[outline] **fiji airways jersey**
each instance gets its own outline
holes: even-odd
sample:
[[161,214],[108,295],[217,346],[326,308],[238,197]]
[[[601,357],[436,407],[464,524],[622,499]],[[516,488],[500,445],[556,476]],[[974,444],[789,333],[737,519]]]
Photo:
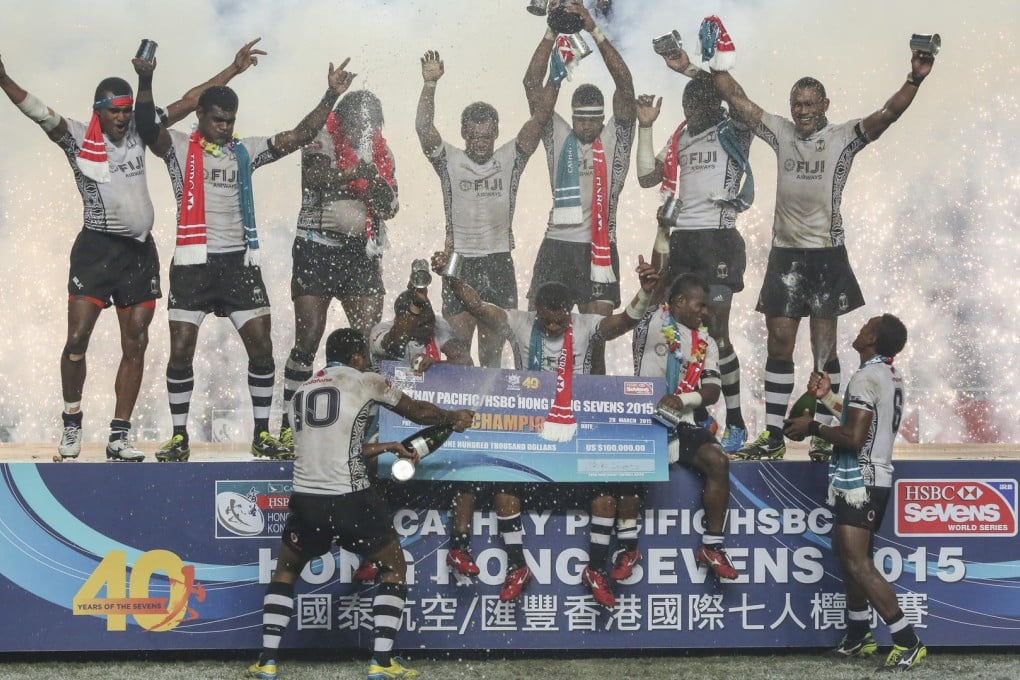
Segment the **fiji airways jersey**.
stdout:
[[510,252],[514,246],[512,226],[520,177],[530,155],[521,148],[514,139],[499,147],[485,163],[477,163],[470,159],[465,152],[443,141],[428,158],[440,180],[446,219],[446,236],[452,240],[452,250],[465,256],[473,257]]
[[845,237],[840,209],[843,193],[854,157],[870,142],[863,129],[859,119],[840,124],[830,124],[805,138],[799,137],[792,121],[773,114],[764,113],[755,133],[775,151],[777,159],[777,187],[773,231],[773,247],[806,249],[839,247],[844,244]]
[[82,147],[87,125],[65,117],[68,131],[57,143],[64,152],[73,170],[75,181],[83,202],[83,226],[87,229],[130,238],[143,242],[149,237],[154,221],[154,211],[146,183],[145,146],[137,132],[133,118],[124,137],[118,142],[114,143],[104,136],[111,179],[109,183],[98,183],[82,174],[76,163],[76,159]]
[[[573,353],[573,373],[578,374],[590,374],[592,359],[592,346],[599,337],[599,324],[606,317],[596,314],[583,314],[571,313],[573,331],[572,345]],[[529,367],[532,331],[537,315],[534,311],[507,310],[507,322],[509,329],[507,338],[513,354],[516,369],[525,371]],[[559,357],[563,347],[563,336],[551,338],[542,335],[542,371],[556,371]]]
[[[629,169],[635,126],[635,121],[625,121],[612,118],[605,125],[599,137],[602,143],[606,161],[609,233],[611,242],[616,242],[616,216],[619,196]],[[578,153],[581,207],[583,218],[581,223],[574,225],[555,225],[551,219],[554,211],[550,210],[546,239],[584,243],[591,243],[591,215],[594,168],[592,157],[592,145],[578,142]],[[551,188],[555,196],[555,181],[560,163],[563,144],[572,131],[572,125],[558,114],[554,113],[551,120],[545,126],[542,139],[546,152]]]
[[[678,173],[678,195],[683,207],[671,230],[733,229],[736,225],[737,210],[718,199],[733,199],[739,193],[743,170],[740,163],[727,154],[720,143],[716,126],[712,126],[696,135],[691,135],[687,127],[682,131],[677,145]],[[752,135],[749,129],[731,126],[741,150],[746,157],[750,147]],[[657,155],[657,160],[664,161],[668,149],[668,145]]]
[[[354,195],[347,183],[335,191],[315,189],[302,185],[302,204],[299,213],[297,227],[299,231],[306,230],[324,232],[327,239],[331,233],[349,236],[364,236],[366,232],[367,204],[364,198]],[[310,156],[321,155],[326,157],[329,167],[335,168],[337,157],[333,137],[324,127],[312,142],[302,148],[302,162]],[[368,162],[372,162],[372,153],[370,149],[354,149],[357,154]],[[395,166],[392,153],[387,146],[387,152],[391,165]],[[390,209],[397,209],[396,191]]]
[[[205,213],[208,252],[212,254],[244,251],[245,247],[238,180],[237,155],[228,147],[221,147],[222,152],[219,156],[203,153],[203,165],[205,200]],[[179,207],[183,193],[184,174],[189,146],[190,133],[173,130],[169,130],[172,142],[164,157],[170,176],[176,199]],[[252,172],[276,160],[280,157],[270,146],[268,137],[247,137],[240,140],[245,146],[249,154]]]
[[902,377],[892,365],[876,357],[864,364],[852,377],[845,391],[843,403],[843,420],[851,409],[864,409],[873,415],[864,445],[859,449],[858,458],[866,486],[891,487],[893,470],[892,459],[893,447],[903,413],[904,403],[904,385]]
[[317,372],[296,391],[289,408],[295,443],[294,492],[322,495],[340,495],[368,488],[370,483],[362,451],[366,433],[378,404],[394,407],[404,394],[389,383],[386,378],[375,373],[359,371],[347,366],[339,365],[325,368]]

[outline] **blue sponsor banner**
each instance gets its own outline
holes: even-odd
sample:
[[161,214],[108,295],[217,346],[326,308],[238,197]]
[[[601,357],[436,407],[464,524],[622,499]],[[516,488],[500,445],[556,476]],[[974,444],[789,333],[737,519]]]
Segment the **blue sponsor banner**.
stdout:
[[[471,430],[453,435],[442,448],[420,462],[416,471],[416,479],[465,481],[565,482],[614,481],[664,481],[669,478],[665,428],[652,422],[651,416],[659,399],[665,393],[664,380],[640,377],[575,375],[573,381],[573,412],[578,425],[576,436],[569,442],[553,442],[540,438],[541,428],[553,402],[557,377],[555,373],[477,368],[438,364],[419,376],[403,364],[384,362],[382,373],[411,397],[448,409],[469,408],[477,413]],[[386,409],[380,409],[380,440],[401,441],[422,427]],[[379,457],[379,473],[386,476],[395,457],[389,453]]]
[[[444,563],[448,544],[448,485],[424,481],[391,487],[396,527],[409,563],[410,595],[396,643],[405,649],[576,649],[582,646],[621,649],[822,647],[836,644],[845,629],[845,601],[831,542],[831,512],[825,505],[825,467],[803,462],[734,463],[726,545],[742,577],[720,584],[694,563],[701,530],[700,479],[685,468],[673,467],[668,482],[648,484],[639,540],[643,558],[631,580],[615,584],[618,606],[610,612],[597,606],[579,580],[587,559],[588,519],[580,485],[535,484],[524,511],[525,551],[536,578],[517,604],[498,600],[505,560],[493,513],[482,506],[476,514],[472,546],[482,573],[473,586],[457,586]],[[0,464],[0,652],[95,650],[234,649],[259,648],[262,599],[274,565],[290,487],[291,464],[283,462],[157,464]],[[1015,645],[1020,627],[1020,543],[1017,539],[1017,488],[1015,460],[946,462],[908,461],[897,464],[897,481],[876,547],[875,563],[892,584],[905,614],[928,645]],[[311,562],[297,585],[296,609],[283,646],[301,648],[370,648],[374,586],[350,583],[360,558],[337,550]],[[887,645],[889,635],[880,624],[875,635]]]

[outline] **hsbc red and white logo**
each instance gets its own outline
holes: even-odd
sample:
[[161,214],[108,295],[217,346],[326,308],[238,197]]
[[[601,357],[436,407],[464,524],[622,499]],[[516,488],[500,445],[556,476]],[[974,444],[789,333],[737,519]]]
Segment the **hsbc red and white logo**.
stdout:
[[1017,480],[986,480],[904,479],[895,482],[895,533],[899,536],[981,536],[1004,537],[1016,536],[1018,532]]

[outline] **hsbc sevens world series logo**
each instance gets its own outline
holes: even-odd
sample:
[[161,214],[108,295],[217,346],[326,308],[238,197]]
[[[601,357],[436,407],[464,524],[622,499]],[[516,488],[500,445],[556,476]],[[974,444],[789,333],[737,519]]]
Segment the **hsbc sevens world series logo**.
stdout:
[[1017,480],[989,480],[903,479],[895,483],[895,533],[899,536],[927,536],[1010,537],[1018,534]]

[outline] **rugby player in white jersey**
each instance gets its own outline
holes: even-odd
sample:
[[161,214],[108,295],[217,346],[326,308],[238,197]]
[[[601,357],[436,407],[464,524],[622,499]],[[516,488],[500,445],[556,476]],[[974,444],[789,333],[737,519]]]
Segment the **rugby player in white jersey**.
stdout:
[[[790,119],[766,112],[749,98],[728,71],[713,71],[713,82],[734,115],[744,121],[777,155],[777,180],[772,249],[756,309],[765,315],[767,334],[767,359],[765,369],[766,430],[734,455],[744,459],[781,459],[786,451],[782,428],[794,384],[793,353],[801,318],[809,317],[812,354],[817,364],[812,370],[824,370],[838,391],[841,371],[836,350],[837,318],[865,304],[846,251],[843,220],[839,208],[854,156],[881,135],[907,110],[933,66],[934,56],[913,50],[907,79],[881,108],[864,117],[833,125],[826,116],[830,103],[823,84],[811,76],[798,79],[790,93]],[[823,439],[812,437],[811,458],[825,461],[830,447]],[[823,407],[817,415],[821,422],[832,418]]]
[[[428,51],[421,59],[423,86],[419,99],[415,124],[421,147],[439,178],[445,214],[446,248],[463,257],[461,276],[485,301],[507,309],[516,309],[518,305],[516,274],[511,252],[515,246],[512,225],[521,173],[540,142],[543,127],[549,119],[554,101],[553,87],[547,87],[516,137],[495,148],[499,130],[499,116],[495,108],[484,102],[471,103],[462,112],[460,133],[465,145],[463,151],[444,140],[435,125],[435,95],[438,83],[445,73],[444,64],[437,51]],[[443,317],[449,321],[459,339],[470,347],[477,323],[443,283]],[[503,337],[489,335],[484,327],[478,327],[479,365],[498,368],[502,359]]]
[[[674,277],[686,272],[698,273],[709,285],[707,328],[719,348],[723,395],[726,408],[726,424],[721,443],[727,453],[735,453],[748,438],[740,404],[740,364],[728,334],[732,296],[744,288],[743,276],[746,266],[745,241],[736,228],[737,215],[748,208],[753,197],[753,179],[744,178],[744,189],[751,182],[750,200],[745,199],[741,184],[753,135],[747,127],[730,118],[707,72],[698,71],[701,75],[691,80],[684,89],[682,103],[685,119],[658,155],[653,155],[652,127],[660,112],[662,100],[650,95],[639,95],[637,105],[638,128],[637,167],[639,185],[646,188],[661,185],[664,203],[658,216],[660,227],[669,231],[662,245],[668,250],[670,275]],[[671,197],[679,200],[683,208],[675,215],[661,214]],[[674,66],[687,57],[681,53],[680,57],[662,56],[667,65]]]
[[[582,84],[572,93],[572,122],[554,113],[542,132],[554,204],[536,260],[528,296],[533,310],[538,289],[546,282],[557,281],[568,286],[580,312],[608,315],[621,304],[616,229],[619,198],[629,168],[636,116],[634,87],[631,72],[618,51],[597,25],[583,3],[560,0],[565,12],[578,16],[596,44],[616,88],[612,100],[612,118],[606,123],[604,94],[593,84]],[[543,103],[543,84],[557,36],[549,28],[535,51],[524,78],[524,87],[532,113]],[[604,350],[599,344],[593,355],[593,373],[605,374]],[[570,186],[567,158],[576,151],[576,186]],[[556,197],[570,194],[577,197],[573,203],[562,205]],[[558,96],[558,87],[552,90]]]
[[[63,431],[55,460],[74,459],[81,453],[83,414],[81,405],[86,375],[86,356],[91,335],[102,309],[116,305],[121,339],[121,357],[114,387],[116,400],[106,453],[108,460],[138,462],[145,457],[128,439],[131,418],[142,379],[149,326],[154,314],[155,302],[161,295],[158,255],[151,234],[155,213],[147,190],[144,146],[134,121],[132,88],[123,78],[106,78],[96,87],[92,109],[100,132],[96,136],[90,125],[59,115],[15,82],[0,59],[0,89],[61,148],[70,164],[83,205],[83,225],[71,250],[68,280],[67,333],[60,361]],[[211,85],[223,85],[255,64],[264,51],[253,48],[258,39],[243,45],[228,68],[188,92],[163,113],[165,125],[173,125],[194,111],[200,92]],[[147,68],[147,62],[133,60],[136,71]]]
[[165,161],[178,204],[177,244],[170,270],[170,350],[166,378],[174,434],[156,453],[157,461],[185,462],[190,454],[187,420],[194,383],[193,362],[200,326],[208,313],[229,318],[240,336],[248,358],[248,386],[252,402],[254,424],[251,451],[255,457],[288,458],[294,454],[268,432],[275,373],[271,336],[270,305],[259,265],[261,255],[250,176],[256,170],[285,156],[315,138],[340,95],[347,90],[356,74],[346,71],[347,59],[338,68],[328,65],[328,88],[318,104],[293,129],[273,135],[240,138],[233,134],[239,99],[232,89],[221,85],[203,90],[196,109],[198,126],[191,134],[155,127],[146,112],[152,112],[152,71],[139,76],[138,123],[143,138],[151,138],[150,148]]
[[807,388],[840,416],[840,425],[830,427],[819,424],[808,411],[786,422],[785,434],[796,441],[815,435],[834,445],[830,471],[828,502],[834,509],[833,549],[839,560],[846,595],[847,629],[838,646],[828,654],[832,657],[846,659],[870,656],[877,651],[877,643],[870,630],[871,614],[869,603],[890,629],[894,646],[880,670],[895,671],[910,670],[924,659],[927,652],[899,605],[894,590],[875,565],[872,554],[875,533],[880,529],[888,502],[893,480],[892,451],[904,409],[904,378],[893,365],[895,356],[902,351],[907,339],[907,329],[898,318],[890,314],[869,318],[852,344],[860,359],[860,367],[852,376],[841,401],[832,391],[830,378],[823,373],[813,373]]
[[292,252],[291,296],[294,308],[295,333],[284,371],[284,415],[279,440],[289,448],[292,434],[286,408],[295,388],[311,375],[313,361],[325,328],[329,306],[334,298],[339,300],[351,326],[369,337],[371,329],[381,320],[385,290],[382,275],[382,252],[385,248],[385,221],[395,216],[399,208],[394,156],[382,133],[384,118],[380,99],[367,89],[348,92],[340,101],[312,142],[302,147],[302,200]]
[[[618,337],[634,327],[644,315],[659,277],[656,268],[639,256],[638,273],[641,289],[624,311],[609,316],[571,312],[575,302],[568,286],[554,281],[545,283],[539,288],[534,300],[535,311],[505,310],[493,304],[484,302],[476,291],[459,279],[446,277],[450,289],[479,324],[507,339],[513,354],[516,369],[558,372],[569,328],[571,343],[570,360],[573,374],[591,373],[594,345]],[[494,498],[497,515],[497,526],[507,553],[508,567],[499,599],[506,601],[517,599],[530,582],[533,574],[524,559],[519,488],[511,484],[500,486]],[[593,527],[598,523],[612,525],[616,512],[616,495],[611,484],[594,485],[592,506]],[[598,600],[607,580],[604,572],[586,567],[582,579]],[[433,270],[442,274],[448,256],[440,251],[432,257]]]
[[276,567],[264,598],[261,653],[257,662],[248,668],[248,677],[275,680],[280,640],[294,611],[294,585],[305,565],[313,558],[329,553],[334,540],[341,548],[363,555],[380,566],[380,583],[372,605],[374,642],[368,680],[418,677],[418,673],[392,652],[407,593],[406,563],[389,509],[370,482],[365,461],[387,451],[417,462],[418,454],[407,450],[400,442],[365,442],[366,432],[379,404],[419,424],[450,424],[459,433],[469,428],[475,415],[471,410],[444,410],[427,402],[412,399],[371,370],[370,352],[363,336],[356,329],[339,329],[328,336],[325,349],[327,365],[297,390],[290,404],[295,450],[293,489]]

